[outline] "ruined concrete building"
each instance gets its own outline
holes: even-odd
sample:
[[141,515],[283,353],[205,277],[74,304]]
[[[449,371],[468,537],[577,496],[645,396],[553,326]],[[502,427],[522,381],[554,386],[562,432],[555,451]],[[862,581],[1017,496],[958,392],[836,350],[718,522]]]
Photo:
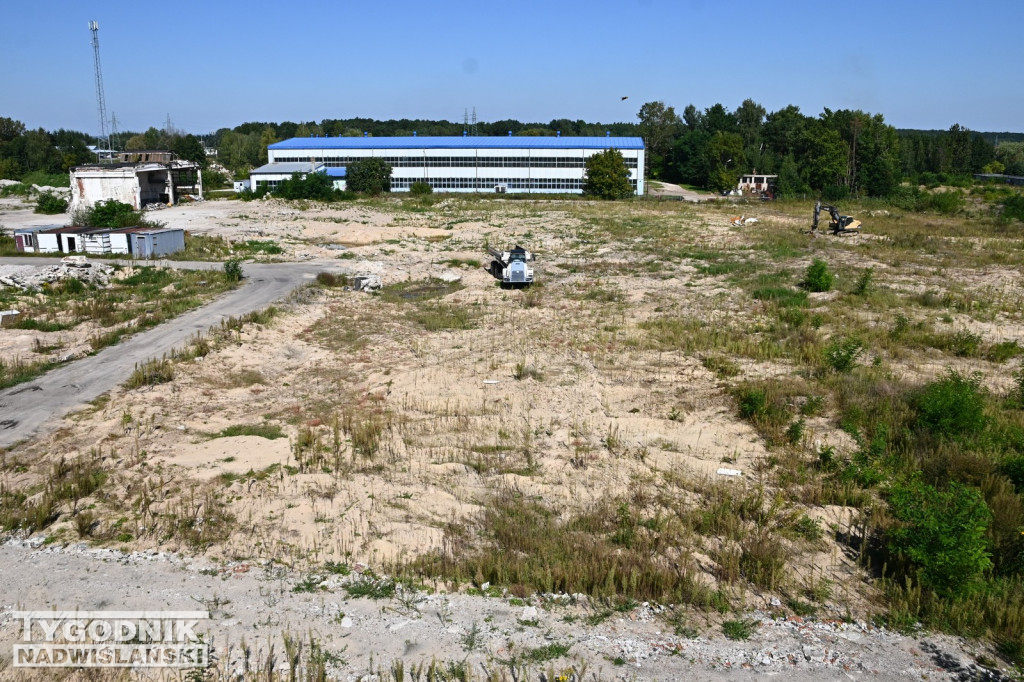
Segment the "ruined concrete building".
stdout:
[[200,164],[193,162],[169,159],[163,162],[96,164],[74,167],[70,173],[72,194],[70,208],[71,212],[90,207],[101,201],[114,200],[131,205],[137,211],[150,204],[174,204],[184,196],[202,199],[202,180]]

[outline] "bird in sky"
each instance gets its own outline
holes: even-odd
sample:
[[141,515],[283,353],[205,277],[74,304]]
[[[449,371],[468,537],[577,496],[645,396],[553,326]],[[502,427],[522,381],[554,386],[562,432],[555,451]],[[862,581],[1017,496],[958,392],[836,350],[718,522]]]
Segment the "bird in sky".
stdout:
[[628,96],[622,96],[620,101],[624,101],[624,100],[628,99]]

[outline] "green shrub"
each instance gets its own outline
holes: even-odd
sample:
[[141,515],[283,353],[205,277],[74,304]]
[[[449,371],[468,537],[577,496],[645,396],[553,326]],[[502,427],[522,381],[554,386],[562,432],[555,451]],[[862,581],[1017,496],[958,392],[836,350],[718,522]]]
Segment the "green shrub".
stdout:
[[44,192],[38,197],[34,213],[52,215],[64,213],[67,210],[68,204],[67,200],[50,192]]
[[801,283],[801,286],[811,292],[826,292],[831,290],[834,280],[834,276],[829,270],[827,263],[820,259],[814,259],[812,263],[808,268],[804,279]]
[[767,393],[765,389],[748,387],[748,388],[739,389],[737,399],[740,417],[747,419],[752,419],[764,416],[768,413],[769,407],[769,401]]
[[1005,220],[1013,220],[1024,221],[1024,195],[1014,195],[1005,199],[1002,204],[1002,210],[999,216]]
[[1021,347],[1016,340],[1011,340],[992,344],[985,353],[985,358],[992,362],[1001,364],[1024,353],[1024,348]]
[[294,173],[291,178],[281,182],[272,192],[275,197],[290,200],[309,200],[330,201],[336,199],[338,191],[334,187],[332,179],[323,172],[307,173],[304,178],[300,173]]
[[75,225],[111,228],[130,227],[138,225],[141,215],[134,210],[131,205],[111,199],[98,202],[91,208],[76,212],[73,221]]
[[236,282],[241,280],[243,276],[242,262],[238,259],[228,259],[223,265],[225,274],[230,281]]
[[987,550],[986,532],[992,516],[980,492],[952,482],[947,490],[942,491],[916,480],[894,487],[888,494],[889,509],[896,523],[886,534],[886,549],[897,561],[902,570],[910,575],[917,574],[922,584],[943,596],[957,596],[969,591],[991,564]]
[[846,338],[842,339],[835,339],[824,351],[826,365],[837,373],[849,373],[855,365],[857,358],[863,350],[863,344],[856,338]]
[[412,184],[409,191],[412,196],[421,196],[433,194],[433,189],[429,183],[422,181],[417,181]]
[[932,193],[929,197],[927,205],[929,209],[948,215],[960,211],[964,206],[965,202],[963,192],[950,190],[948,191],[941,191]]
[[935,436],[965,436],[978,434],[983,430],[987,422],[985,414],[985,399],[979,372],[969,376],[964,376],[949,368],[944,378],[928,383],[915,397],[912,402],[916,415],[916,422],[919,427]]

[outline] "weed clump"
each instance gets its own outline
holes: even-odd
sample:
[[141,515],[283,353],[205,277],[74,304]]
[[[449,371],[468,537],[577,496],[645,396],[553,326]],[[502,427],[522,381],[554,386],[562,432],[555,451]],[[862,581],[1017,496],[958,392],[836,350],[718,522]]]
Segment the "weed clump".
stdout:
[[722,623],[722,630],[726,638],[733,640],[748,640],[758,627],[757,621],[751,620],[730,620]]
[[156,385],[172,381],[174,377],[174,369],[172,363],[166,359],[152,360],[136,366],[132,374],[124,385],[126,389],[130,390],[146,386]]

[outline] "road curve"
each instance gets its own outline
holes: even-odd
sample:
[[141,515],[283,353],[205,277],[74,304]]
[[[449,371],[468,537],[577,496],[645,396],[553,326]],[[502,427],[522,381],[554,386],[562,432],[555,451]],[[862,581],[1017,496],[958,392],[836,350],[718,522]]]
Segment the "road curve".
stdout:
[[[336,268],[338,263],[330,261],[244,265],[245,279],[242,286],[221,296],[204,306],[186,313],[97,353],[53,369],[35,380],[0,391],[0,447],[6,447],[35,435],[46,424],[89,402],[127,380],[136,365],[161,356],[176,347],[180,347],[194,335],[220,323],[222,319],[245,314],[263,308],[285,296],[301,284],[312,281],[318,273]],[[221,263],[160,261],[156,264],[185,269],[220,269]],[[45,265],[47,260],[38,258],[0,258],[0,265],[9,264]]]

